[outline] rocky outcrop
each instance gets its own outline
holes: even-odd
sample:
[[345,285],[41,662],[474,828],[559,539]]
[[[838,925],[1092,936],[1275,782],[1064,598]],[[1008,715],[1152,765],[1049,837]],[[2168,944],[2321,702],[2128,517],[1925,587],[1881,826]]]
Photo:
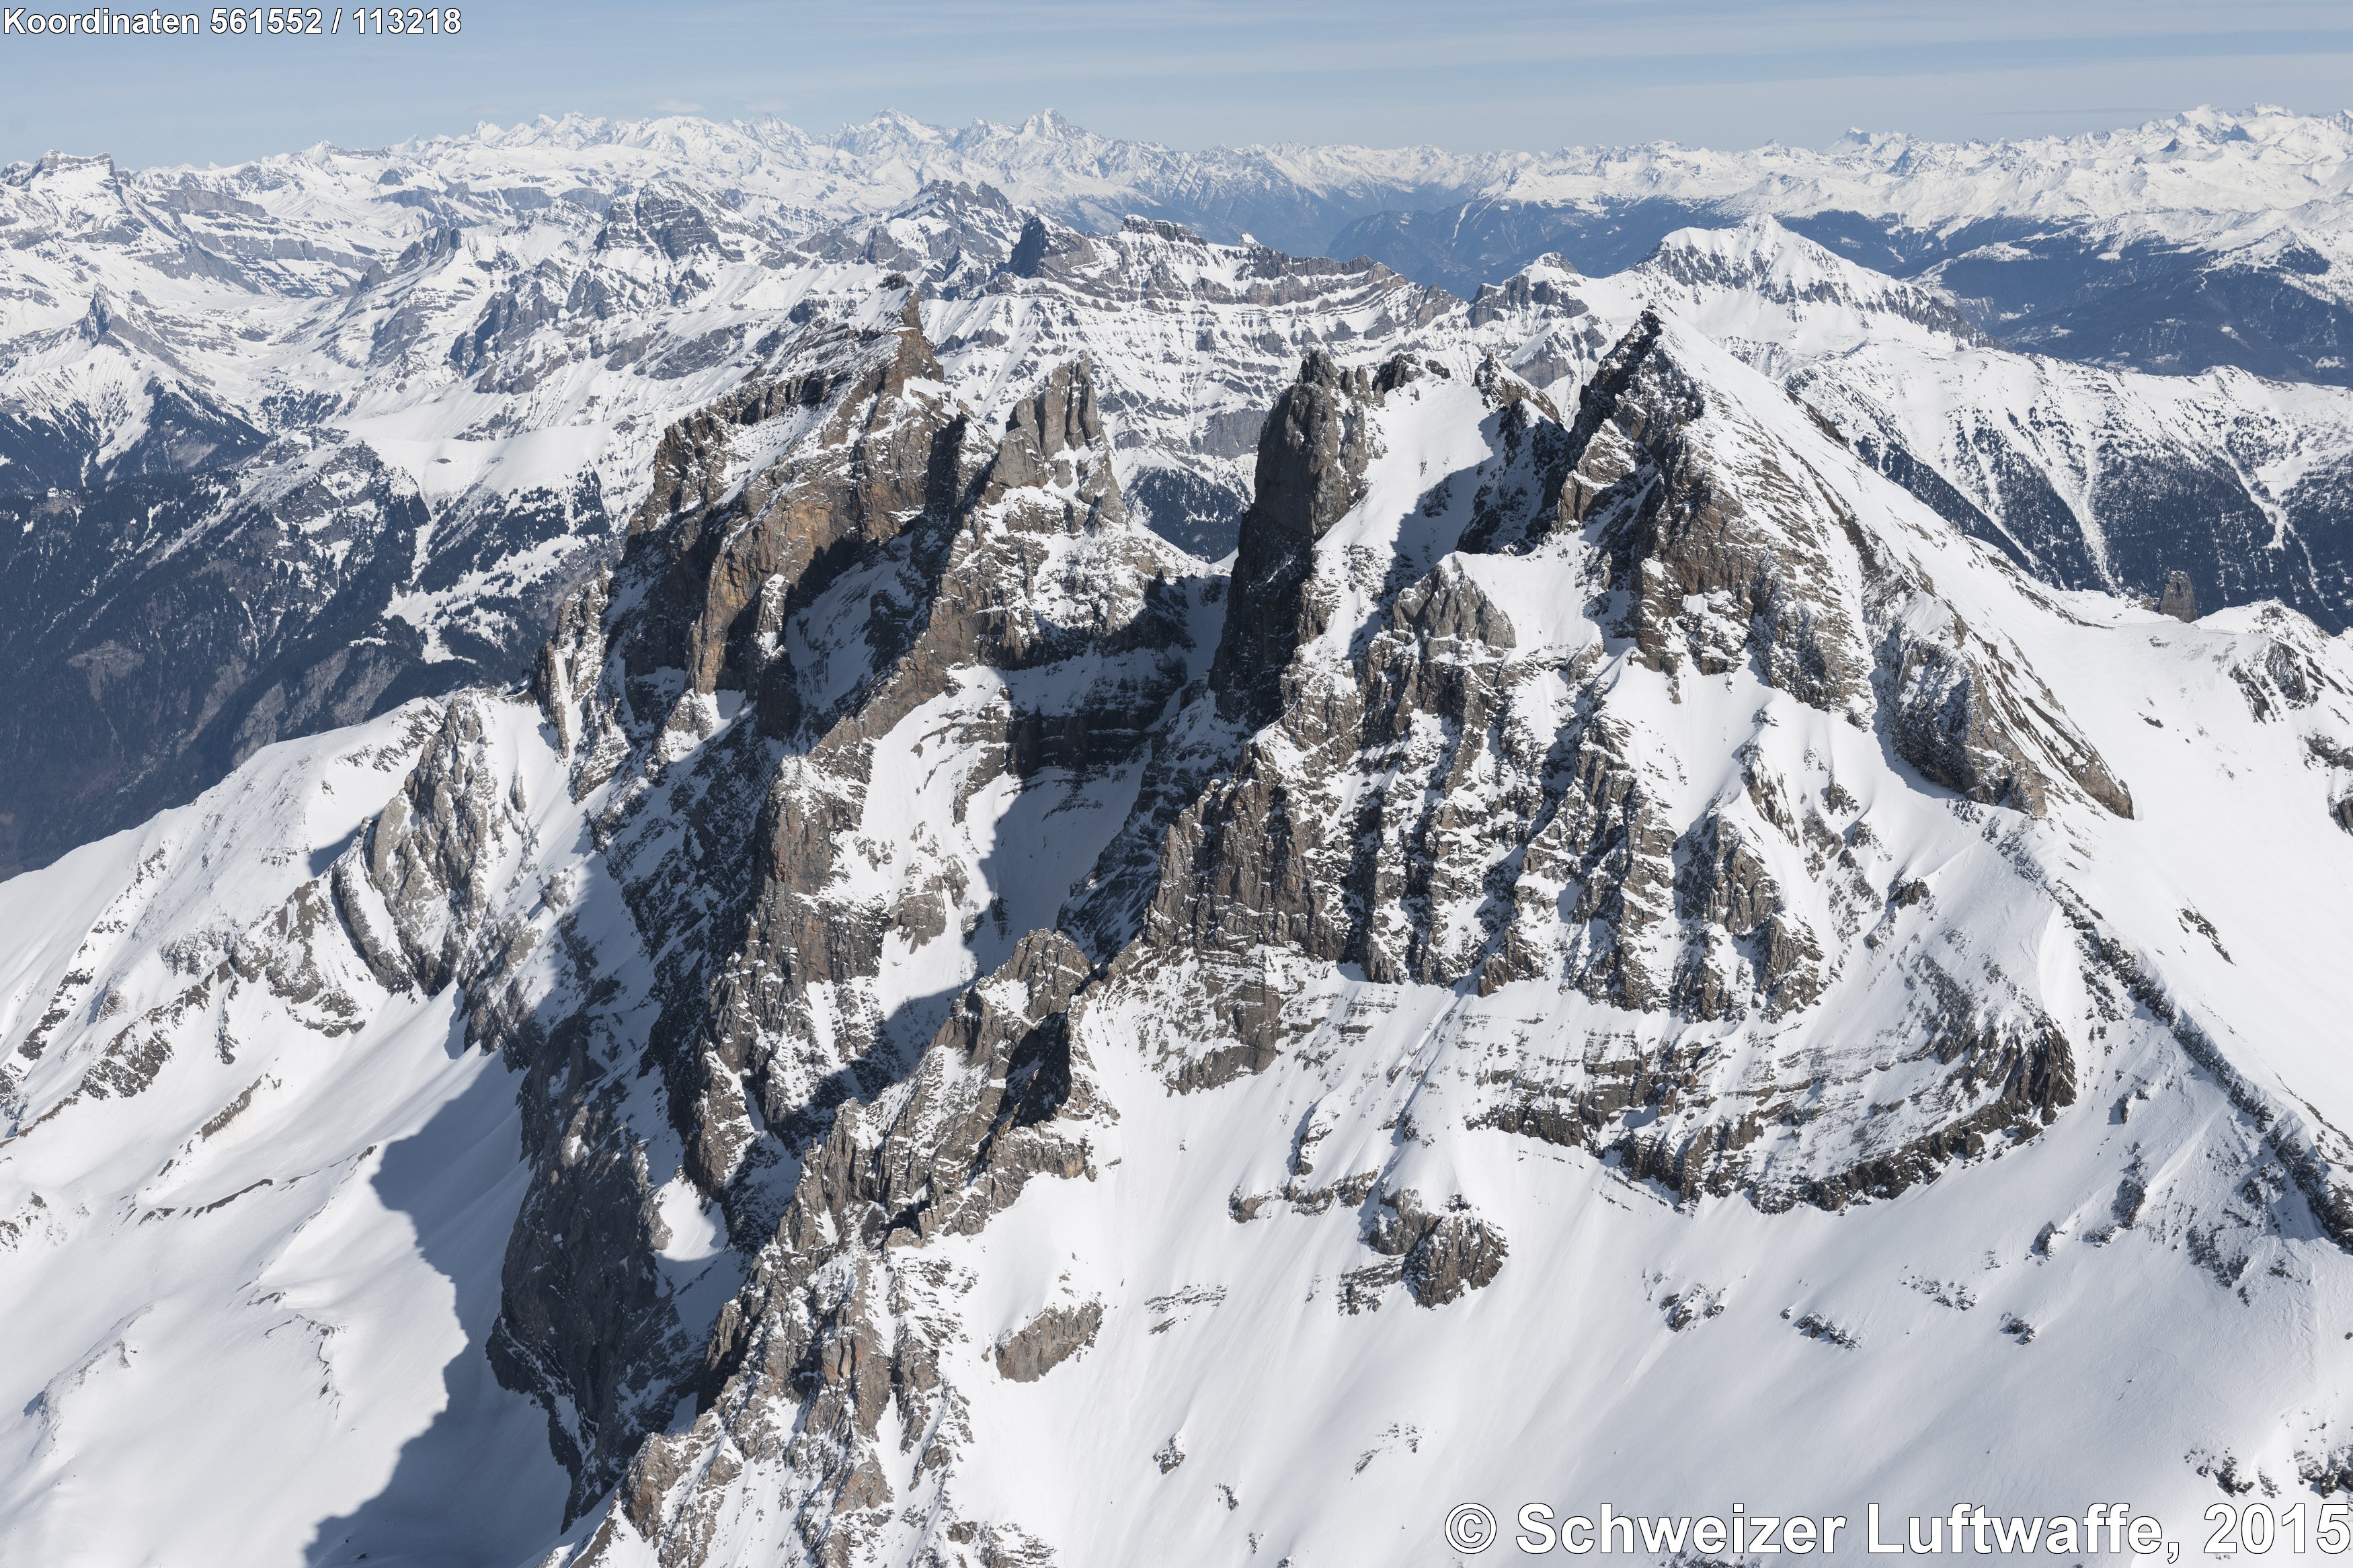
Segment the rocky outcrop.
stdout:
[[376,976],[389,990],[417,988],[431,994],[489,963],[520,963],[522,952],[495,955],[473,951],[495,899],[493,879],[525,832],[519,783],[487,742],[483,697],[464,693],[448,703],[435,734],[402,789],[366,828],[362,858],[341,859],[332,873],[337,905]]
[[2168,574],[2157,607],[2159,613],[2184,622],[2195,622],[2199,616],[2194,584],[2187,573],[2174,570]]
[[[2043,816],[2053,775],[2063,778],[2116,816],[2132,816],[2131,793],[2023,664],[1976,637],[1957,616],[1923,633],[1917,617],[1892,632],[1883,645],[1880,668],[1890,738],[1895,752],[1929,780],[1973,800]],[[1924,606],[1926,616],[1943,619],[1941,606]]]
[[1675,883],[1676,910],[1683,921],[1704,932],[1724,932],[1745,963],[1719,965],[1715,945],[1704,937],[1690,944],[1675,978],[1674,1003],[1695,1019],[1719,1018],[1746,1009],[1752,993],[1766,999],[1768,1016],[1783,1016],[1816,1001],[1825,985],[1824,955],[1814,935],[1795,913],[1754,840],[1733,816],[1718,811],[1694,826],[1678,847],[1680,866]]
[[1751,656],[1763,678],[1818,709],[1856,714],[1868,711],[1868,661],[1852,607],[1852,590],[1834,565],[1841,545],[1839,505],[1793,450],[1737,424],[1711,444],[1692,439],[1706,411],[1707,397],[1661,343],[1662,323],[1647,312],[1598,370],[1582,393],[1558,507],[1560,526],[1594,530],[1609,568],[1605,583],[1621,594],[1620,624],[1651,668],[1672,671],[1686,659],[1702,674],[1720,674]]
[[[2160,844],[2063,706],[2075,649],[2166,677],[2224,756],[2288,755],[2306,826],[2353,777],[2341,650],[2284,616],[2157,631],[2142,611],[2050,597],[1892,491],[1813,415],[1662,313],[1624,337],[1573,413],[1478,342],[1358,364],[1311,352],[1271,416],[1247,422],[1260,462],[1230,577],[1155,540],[1116,465],[1117,390],[1083,359],[1030,376],[991,414],[965,403],[904,279],[792,316],[747,380],[668,431],[625,549],[555,612],[528,691],[418,706],[416,735],[386,750],[373,821],[260,917],[157,954],[174,979],[110,958],[141,911],[111,908],[19,998],[26,1027],[0,1079],[9,1138],[174,1102],[181,1165],[232,1155],[277,1101],[253,1032],[296,1029],[404,1060],[437,1089],[517,1096],[521,1158],[488,1352],[498,1378],[539,1404],[571,1484],[558,1528],[599,1568],[1050,1563],[1057,1551],[995,1446],[1082,1408],[1098,1462],[1140,1512],[1205,1503],[1219,1525],[1261,1492],[1223,1433],[1160,1403],[1232,1374],[1292,1379],[1263,1329],[1336,1341],[1367,1378],[1412,1377],[1446,1326],[1535,1323],[1576,1259],[1537,1258],[1565,1202],[1694,1265],[1611,1287],[1678,1359],[1752,1307],[1831,1347],[1861,1344],[1864,1304],[1727,1294],[1726,1234],[1862,1275],[1892,1216],[1781,1222],[1781,1210],[1883,1205],[2031,1146],[1998,1186],[2073,1204],[1968,1234],[2063,1269],[2068,1246],[2181,1240],[2202,1289],[2305,1289],[2292,1271],[2346,1237],[2348,1145],[2161,978],[2188,936],[2185,972],[2235,983],[2273,960],[2195,855],[2167,866],[2211,913],[2102,916],[2075,889],[2114,846]],[[1043,224],[956,268],[949,231],[883,229],[854,254],[959,275],[959,304],[1092,266]],[[6,1245],[70,1225],[138,1227],[307,1199],[316,1163],[105,1216],[12,1200]],[[609,249],[698,266],[742,241],[728,214],[647,193],[614,216]],[[444,363],[508,377],[549,296],[515,294]],[[1576,302],[1562,282],[1482,299],[1481,326]],[[2084,713],[2135,760],[2189,728],[2151,708],[2149,734]],[[1117,243],[1208,253],[1182,232],[1139,224]],[[642,345],[648,377],[696,363],[693,343]],[[475,1077],[443,1044],[499,1052],[512,1074]],[[78,667],[98,686],[137,674],[116,647]],[[1276,302],[1306,280],[1271,262],[1248,284]],[[1418,1448],[1399,1422],[1356,1462]],[[334,1182],[393,1168],[345,1149]],[[2259,1234],[2292,1268],[2249,1268]],[[975,226],[1010,210],[965,191]]]
[[1425,1308],[1437,1308],[1492,1282],[1503,1267],[1509,1250],[1502,1232],[1477,1216],[1467,1203],[1456,1198],[1436,1215],[1423,1209],[1418,1194],[1409,1190],[1383,1195],[1372,1205],[1364,1230],[1366,1242],[1375,1252],[1400,1259],[1399,1277],[1415,1303]]
[[[1940,973],[1905,981],[1930,997],[1898,1027],[1935,1066],[1907,1102],[1922,1108],[1900,1144],[1865,1143],[1794,1176],[1774,1173],[1770,1149],[1811,1118],[1791,1110],[1827,1088],[1821,1076],[1730,1092],[1705,1053],[1672,1044],[1694,1025],[1802,1027],[1878,939],[1913,904],[1819,748],[1788,752],[1760,710],[1734,786],[1694,805],[1655,710],[1630,699],[1628,665],[1665,678],[1671,694],[1748,675],[1850,731],[1875,731],[1934,784],[2031,818],[2056,809],[2060,793],[2129,816],[2130,795],[2018,658],[1968,631],[1900,547],[1867,531],[1818,431],[1757,421],[1685,366],[1695,348],[1652,318],[1612,352],[1567,432],[1506,376],[1476,378],[1493,421],[1490,461],[1434,490],[1423,515],[1462,518],[1455,553],[1374,579],[1312,552],[1340,502],[1365,493],[1330,423],[1321,492],[1298,483],[1275,426],[1234,589],[1280,588],[1229,617],[1215,688],[1222,712],[1249,726],[1273,712],[1169,821],[1135,942],[1109,966],[1112,993],[1141,995],[1146,1044],[1172,1088],[1205,1091],[1327,1038],[1341,974],[1377,986],[1465,986],[1482,997],[1544,984],[1647,1022],[1569,1071],[1537,1071],[1476,1115],[1481,1123],[1595,1148],[1685,1195],[1746,1190],[1767,1207],[1896,1191],[2005,1130],[2031,1129],[2072,1100],[2072,1046],[2029,1010],[1975,1014]],[[1505,610],[1481,556],[1579,590],[1602,637],[1580,645]],[[1344,642],[1328,616],[1353,592],[1376,595],[1361,628]],[[1411,375],[1391,371],[1369,422],[1416,395]],[[1349,1288],[1362,1308],[1403,1266],[1374,1265]],[[1331,409],[1329,374],[1309,364],[1299,405]]]
[[1361,498],[1365,469],[1374,452],[1366,408],[1377,407],[1393,373],[1345,372],[1320,349],[1303,360],[1298,381],[1278,401],[1260,437],[1254,500],[1244,518],[1229,590],[1229,607],[1210,677],[1224,715],[1254,725],[1263,724],[1282,710],[1281,678],[1297,647],[1320,633],[1330,608],[1319,603],[1311,586],[1315,542]]
[[1049,1308],[998,1343],[991,1354],[999,1374],[1013,1383],[1033,1383],[1092,1343],[1103,1319],[1102,1303],[1091,1301],[1076,1307]]
[[[231,269],[209,304],[241,319],[242,301],[291,285],[297,302],[339,295],[336,309],[284,311],[272,328],[214,331],[205,310],[159,318],[115,286],[90,296],[76,371],[52,378],[43,349],[1,380],[0,584],[26,612],[0,632],[0,649],[26,679],[1,709],[0,874],[37,863],[185,798],[267,743],[364,720],[412,698],[523,679],[567,598],[625,548],[631,520],[693,523],[731,483],[694,468],[725,431],[776,436],[785,405],[831,406],[843,391],[798,353],[820,326],[868,331],[919,292],[928,369],[992,428],[1081,358],[1122,450],[1126,504],[1137,520],[1208,560],[1231,549],[1261,425],[1302,353],[1329,342],[1425,345],[1461,331],[1462,302],[1377,266],[1212,242],[1170,223],[1082,234],[966,181],[927,184],[896,211],[835,223],[802,207],[758,214],[687,173],[600,194],[386,191],[386,201],[429,202],[433,218],[416,243],[366,258],[280,236],[277,257],[242,256],[260,209],[240,200],[229,230],[190,239],[182,211],[142,242]],[[772,526],[750,531],[715,574],[700,561],[673,587],[712,595],[697,664],[727,659],[726,627],[757,635],[746,589],[765,576],[765,551],[826,548],[815,534],[788,544]],[[481,472],[417,455],[413,473],[340,426],[359,405],[408,410],[462,437]],[[564,470],[518,488],[509,456],[537,450],[572,418],[561,384],[607,411],[563,436]],[[1477,324],[1482,342],[1515,355],[1559,312],[1533,299]],[[923,480],[906,471],[868,490],[885,512]],[[81,238],[144,268],[113,234]],[[129,234],[167,211],[133,205]]]
[[[886,1413],[895,1413],[919,1493],[940,1531],[952,1523],[954,1459],[967,1433],[965,1398],[944,1374],[940,1321],[926,1310],[940,1291],[955,1289],[955,1273],[926,1263],[922,1249],[936,1236],[976,1232],[1037,1176],[1090,1176],[1085,1124],[1110,1112],[1097,1102],[1087,1061],[1072,1050],[1065,1017],[1092,970],[1068,939],[1040,931],[1024,939],[1004,968],[965,994],[908,1081],[867,1108],[845,1107],[806,1163],[790,1204],[742,1292],[719,1315],[692,1429],[645,1442],[583,1563],[605,1563],[627,1538],[649,1545],[665,1568],[703,1563],[733,1477],[756,1475],[777,1493],[801,1549],[825,1563],[855,1561],[862,1538],[886,1524],[895,1500],[877,1444]],[[1002,1376],[1023,1382],[1040,1376],[1092,1338],[1102,1310],[1091,1304],[1043,1315],[990,1353]]]

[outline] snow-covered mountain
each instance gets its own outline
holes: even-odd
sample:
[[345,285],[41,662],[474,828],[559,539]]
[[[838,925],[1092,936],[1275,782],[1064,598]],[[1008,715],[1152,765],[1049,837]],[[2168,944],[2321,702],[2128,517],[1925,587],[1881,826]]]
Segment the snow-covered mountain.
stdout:
[[[2238,113],[2200,109],[2126,130],[2062,138],[1955,144],[1856,132],[1826,149],[1706,150],[1667,144],[1485,153],[1290,144],[1190,152],[1097,136],[1049,111],[1019,124],[937,129],[894,112],[820,138],[785,123],[565,117],[359,152],[323,145],[235,167],[143,170],[127,180],[138,204],[169,216],[171,233],[148,254],[185,279],[210,278],[269,293],[334,291],[439,227],[494,226],[591,206],[665,181],[693,184],[746,224],[784,236],[896,210],[935,182],[991,185],[1024,207],[1091,233],[1111,229],[1134,214],[1182,223],[1218,241],[1258,240],[1295,255],[1369,253],[1407,275],[1466,293],[1554,250],[1592,273],[1630,266],[1672,228],[1774,215],[1876,269],[1933,273],[1997,334],[2060,354],[2170,371],[2232,363],[2262,374],[2343,380],[2353,115],[2304,116],[2262,107]],[[94,183],[105,160],[55,156],[7,171],[11,184],[78,168]],[[35,303],[54,327],[81,319],[90,290],[71,286]],[[41,214],[9,210],[12,247],[45,231]],[[1,337],[19,335],[17,303]]]
[[2353,390],[2265,381],[2232,368],[2175,377],[2116,371],[2007,350],[1969,326],[1940,291],[1863,269],[1764,217],[1728,229],[1674,233],[1642,264],[1611,279],[1577,279],[1540,262],[1525,276],[1583,300],[1615,327],[1651,304],[1669,310],[1784,385],[1883,473],[2047,582],[2156,599],[2174,573],[2185,574],[2207,607],[2279,599],[2336,631],[2353,622]]
[[[0,577],[21,609],[0,631],[13,666],[31,674],[0,718],[16,865],[191,795],[269,741],[381,711],[408,696],[521,675],[557,600],[645,494],[660,433],[771,363],[782,339],[818,312],[850,309],[903,267],[923,277],[949,374],[995,419],[1062,356],[1100,359],[1136,502],[1170,535],[1212,555],[1229,550],[1258,419],[1306,347],[1342,338],[1394,349],[1465,307],[1370,265],[1298,260],[1256,247],[1210,247],[1164,224],[1090,238],[1017,210],[990,190],[936,185],[900,216],[784,242],[749,228],[710,195],[679,184],[480,227],[437,229],[340,294],[290,295],[263,309],[241,284],[181,279],[166,265],[178,219],[80,168],[40,172],[18,195],[55,232],[28,253],[67,272],[108,264],[91,321],[40,332],[1,378],[30,460],[7,466],[39,485],[0,500]],[[1514,321],[1492,321],[1480,331],[1502,347]]]
[[[1537,362],[1603,314],[1538,274],[1456,310],[1454,340],[1360,362],[1314,350],[1271,403],[1230,570],[1212,568],[1136,520],[1092,357],[1050,368],[996,417],[963,396],[910,279],[843,291],[782,332],[743,382],[660,437],[618,561],[565,598],[529,688],[416,699],[368,724],[260,750],[195,803],[8,881],[0,907],[1,1542],[12,1561],[625,1564],[1438,1561],[1454,1504],[1643,1511],[2079,1513],[2084,1497],[2127,1498],[2185,1542],[2223,1492],[2334,1493],[2353,1471],[2341,1300],[2353,1283],[2353,1092],[2338,1060],[2353,817],[2353,649],[2289,608],[2247,605],[2195,622],[2039,582],[1891,482],[1815,411],[1672,310],[1641,310],[1559,402],[1477,337],[1512,310],[1549,310]],[[1229,289],[1240,253],[1140,229],[1066,260],[1071,290],[1134,247]],[[1706,307],[1702,241],[1657,268]],[[884,237],[929,258],[928,219]]]
[[1637,262],[1666,231],[1768,215],[1870,268],[1932,281],[1952,293],[1974,322],[2015,346],[2105,366],[2178,374],[2232,365],[2264,376],[2353,385],[2353,116],[2312,117],[2260,107],[2240,114],[2203,109],[2122,131],[2059,138],[1954,144],[1855,132],[1831,147],[1724,153],[1664,144],[1568,152],[1514,163],[1462,202],[1398,209],[1359,220],[1329,242],[1335,254],[1369,254],[1409,275],[1465,292],[1550,252],[1588,271],[1611,272]]
[[[1705,267],[1687,235],[1610,285],[1541,259],[1466,301],[1368,263],[1314,260],[1137,217],[1092,233],[1122,204],[1199,216],[1244,189],[1397,193],[1478,173],[1436,154],[1290,149],[1194,156],[1103,141],[1051,118],[947,134],[893,116],[822,142],[778,125],[557,121],[365,153],[325,148],[227,170],[118,172],[103,160],[48,159],[0,181],[9,270],[0,308],[0,581],[19,610],[0,627],[14,681],[0,709],[0,869],[29,865],[192,795],[263,745],[523,671],[564,596],[616,548],[616,530],[645,495],[661,432],[757,375],[816,312],[855,313],[893,275],[918,279],[944,374],[986,420],[998,421],[1058,363],[1090,360],[1133,513],[1204,559],[1232,548],[1262,413],[1312,346],[1357,364],[1440,343],[1474,344],[1561,398],[1653,297],[1793,385],[1886,471],[2055,583],[2149,595],[2183,570],[2207,606],[2276,596],[2336,626],[2348,609],[2341,397],[2227,373],[2161,382],[2009,353],[1966,325],[1970,306],[1931,281],[1900,284],[1814,251],[1764,217]],[[2141,139],[2020,152],[2008,202],[2059,182],[2073,216],[2138,202],[2206,203],[2189,153]],[[1804,158],[1765,153],[1760,189],[1855,195],[1825,170],[1917,167],[1948,205],[1985,160],[1870,142]],[[1670,186],[1716,200],[1744,157],[1588,158],[1645,202]],[[2209,152],[2320,180],[2328,123],[2271,120]],[[1908,186],[1886,169],[1863,181],[1893,201]],[[2136,186],[2117,171],[2173,159]]]
[[[684,119],[618,122],[571,118],[413,144],[406,164],[367,164],[401,199],[473,211],[491,190],[519,186],[518,199],[547,202],[709,167],[746,212],[790,228],[892,210],[933,181],[989,184],[1023,205],[1089,232],[1112,228],[1132,213],[1183,223],[1217,240],[1258,239],[1293,254],[1369,255],[1409,277],[1466,295],[1553,251],[1591,273],[1631,266],[1672,229],[1772,215],[1863,264],[1946,286],[1982,327],[2021,347],[2116,367],[2184,374],[2229,364],[2273,377],[2353,384],[2353,115],[2309,116],[2262,105],[2240,113],[2203,108],[2114,132],[1960,144],[1856,131],[1827,148],[1698,149],[1668,144],[1484,153],[1291,144],[1187,152],[1096,136],[1049,112],[1013,127],[980,122],[950,132],[892,113],[821,139],[773,121],[722,126]],[[271,176],[307,188],[314,178],[290,158]],[[211,172],[174,171],[167,178],[210,186]],[[353,183],[343,199],[384,194]]]

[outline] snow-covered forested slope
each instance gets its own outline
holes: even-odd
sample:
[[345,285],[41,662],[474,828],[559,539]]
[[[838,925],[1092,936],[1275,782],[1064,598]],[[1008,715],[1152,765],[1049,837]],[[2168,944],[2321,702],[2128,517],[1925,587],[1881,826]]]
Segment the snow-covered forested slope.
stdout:
[[2334,1490],[2353,1465],[2341,1342],[2353,1325],[2353,1090],[2339,1057],[2353,817],[2353,648],[2288,608],[2243,605],[2193,623],[2036,581],[1889,481],[1788,393],[1670,310],[1636,314],[1566,406],[1468,339],[1353,364],[1312,352],[1265,421],[1231,573],[1212,570],[1136,521],[1091,364],[1054,366],[997,422],[963,399],[903,280],[797,323],[754,377],[661,438],[619,563],[567,599],[528,690],[467,692],[251,759],[196,805],[1,888],[0,1292],[12,1329],[0,1549],[49,1560],[217,1563],[752,1563],[1436,1561],[1456,1502],[1654,1510],[2060,1512],[2124,1497],[2187,1540],[2224,1484]]

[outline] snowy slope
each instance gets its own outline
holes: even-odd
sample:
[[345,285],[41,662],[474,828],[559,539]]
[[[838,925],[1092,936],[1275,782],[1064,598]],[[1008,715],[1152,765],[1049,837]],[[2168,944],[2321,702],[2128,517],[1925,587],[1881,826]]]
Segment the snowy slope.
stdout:
[[1572,283],[1544,266],[1530,274],[1572,289],[1611,323],[1629,322],[1644,300],[1671,308],[1818,411],[1874,466],[2050,583],[2156,597],[2172,572],[2187,573],[2208,607],[2275,597],[2338,628],[2353,605],[2353,545],[2344,521],[2348,479],[2353,476],[2353,393],[2336,387],[2269,382],[2230,368],[2178,377],[2105,369],[2006,350],[1964,322],[1940,290],[1864,269],[1765,217],[1728,229],[1677,232],[1641,265],[1612,279]]
[[[512,1075],[458,1047],[448,1005],[355,1005],[351,966],[279,970],[286,925],[332,920],[317,871],[396,790],[440,715],[420,704],[361,727],[267,750],[201,799],[9,883],[5,899],[8,1138],[0,1157],[0,1279],[10,1340],[0,1555],[27,1562],[301,1561],[314,1527],[364,1510],[396,1541],[410,1511],[463,1510],[474,1546],[461,1550],[442,1529],[443,1562],[495,1561],[502,1524],[538,1539],[565,1489],[533,1411],[462,1352],[496,1314],[496,1264],[522,1194]],[[435,1485],[425,1498],[385,1492],[396,1463],[433,1455]]]

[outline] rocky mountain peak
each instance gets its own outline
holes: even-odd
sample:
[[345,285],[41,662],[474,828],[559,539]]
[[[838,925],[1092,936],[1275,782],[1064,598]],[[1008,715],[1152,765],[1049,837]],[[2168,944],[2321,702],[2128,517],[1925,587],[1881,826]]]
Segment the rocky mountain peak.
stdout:
[[729,260],[740,258],[741,251],[723,243],[716,216],[693,189],[670,182],[659,182],[617,196],[609,206],[593,244],[598,251],[633,247],[654,251],[674,262],[687,261],[705,250]]
[[1845,508],[1783,435],[1743,416],[1736,407],[1716,408],[1683,363],[1717,353],[1647,309],[1586,384],[1569,436],[1558,510],[1562,521],[1590,531],[1607,552],[1607,584],[1620,595],[1620,621],[1647,663],[1671,672],[1688,661],[1702,673],[1718,673],[1753,656],[1765,678],[1815,707],[1867,721],[1871,699]]
[[1176,222],[1131,214],[1121,219],[1120,233],[1148,237],[1173,243],[1196,247],[1207,244],[1203,236],[1192,228]]
[[1057,368],[1033,395],[1016,404],[1008,416],[998,450],[990,468],[991,484],[1007,489],[1040,488],[1067,492],[1084,515],[1073,514],[1073,522],[1089,529],[1106,521],[1125,521],[1127,513],[1120,496],[1091,366],[1085,360]]
[[1377,371],[1366,366],[1345,369],[1320,347],[1302,360],[1298,379],[1277,401],[1259,437],[1252,504],[1241,522],[1226,618],[1210,679],[1225,712],[1265,721],[1279,702],[1276,684],[1298,647],[1319,634],[1329,612],[1308,589],[1316,542],[1364,497],[1364,475],[1377,446],[1366,412],[1380,405],[1384,393],[1410,374],[1410,362],[1399,357]]

